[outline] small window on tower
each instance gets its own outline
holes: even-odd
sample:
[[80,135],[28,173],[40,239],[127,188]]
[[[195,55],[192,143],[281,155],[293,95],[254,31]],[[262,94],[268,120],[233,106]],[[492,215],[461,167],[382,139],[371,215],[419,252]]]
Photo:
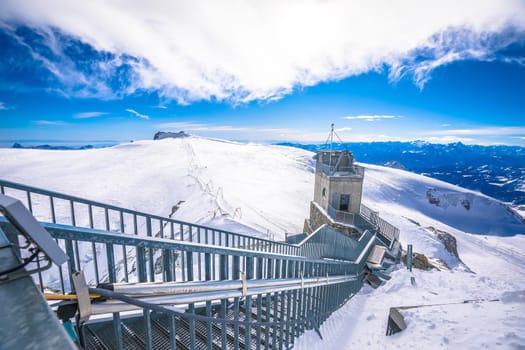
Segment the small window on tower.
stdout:
[[322,192],[322,196],[323,200],[326,200],[326,188],[323,188]]

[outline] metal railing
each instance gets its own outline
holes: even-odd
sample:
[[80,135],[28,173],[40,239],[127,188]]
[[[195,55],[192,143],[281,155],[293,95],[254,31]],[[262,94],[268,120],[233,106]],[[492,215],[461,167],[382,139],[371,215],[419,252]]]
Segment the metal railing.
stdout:
[[341,175],[348,176],[363,177],[364,175],[364,168],[360,166],[353,165],[348,167],[343,167],[341,166],[336,168],[336,166],[322,163],[319,163],[319,169],[318,170],[322,171],[325,175],[331,176],[335,174],[337,169],[337,173],[341,173]]
[[88,228],[146,236],[209,244],[228,247],[238,247],[252,250],[285,254],[297,254],[296,247],[283,243],[243,234],[231,232],[207,226],[195,224],[160,216],[141,212],[112,205],[29,186],[0,179],[0,193],[5,194],[22,201],[29,210],[39,221]]
[[[297,244],[286,244],[161,217],[67,195],[0,180],[0,192],[21,199],[68,256],[68,263],[37,274],[33,277],[43,292],[65,294],[73,292],[73,276],[78,271],[83,271],[90,285],[123,283],[141,287],[146,283],[167,283],[184,292],[173,296],[146,296],[137,301],[141,308],[129,306],[129,301],[93,302],[93,314],[108,315],[110,320],[96,319],[77,325],[85,349],[111,348],[116,349],[140,348],[151,349],[179,348],[234,349],[288,349],[293,346],[294,339],[308,329],[318,329],[323,321],[361,288],[367,258],[375,243],[380,243],[373,232],[366,230],[358,241],[328,226],[323,226]],[[0,228],[10,237],[17,236],[17,228],[0,215]],[[370,225],[360,214],[352,217],[353,224]],[[384,226],[370,211],[365,213],[380,228]],[[176,309],[162,307],[164,303],[176,305]]]
[[327,208],[327,213],[329,217],[336,222],[344,224],[351,225],[357,228],[363,232],[367,230],[376,231],[377,229],[376,225],[375,225],[361,215],[357,213],[353,213],[345,211],[337,210],[329,204]]
[[378,212],[374,211],[362,204],[361,203],[360,214],[337,210],[329,204],[327,208],[327,213],[329,217],[336,222],[354,226],[364,232],[367,230],[373,231],[377,233],[387,240],[389,245],[396,240],[399,240],[399,236],[400,232],[399,229],[380,217]]
[[339,262],[354,263],[354,268],[353,273],[358,273],[364,266],[365,260],[362,254],[370,251],[372,245],[376,242],[374,233],[370,231],[366,231],[361,235],[359,239],[353,239],[328,225],[324,225],[299,243],[301,250],[301,255],[310,258],[327,259],[334,260]]
[[387,239],[390,243],[396,241],[394,240],[399,240],[400,233],[399,229],[380,217],[377,211],[374,211],[366,206],[362,204],[360,210],[360,215],[368,221],[377,227],[377,232],[383,237]]
[[[40,274],[36,277],[42,290],[49,292],[59,285],[58,291],[63,294],[72,292],[71,277],[75,271],[82,271],[91,276],[90,284],[125,282],[179,282],[191,290],[189,283],[217,281],[246,281],[246,291],[243,287],[234,294],[226,291],[217,291],[203,299],[186,300],[178,312],[171,309],[160,309],[153,303],[144,306],[141,315],[127,316],[114,309],[106,309],[112,321],[94,321],[79,325],[85,349],[106,347],[120,349],[136,347],[149,349],[176,348],[238,349],[243,348],[287,349],[293,346],[294,338],[308,329],[315,329],[362,286],[365,261],[376,240],[373,233],[365,233],[358,242],[326,226],[322,227],[297,245],[288,245],[295,254],[275,252],[264,252],[243,247],[228,247],[210,244],[131,234],[53,223],[42,224],[65,251],[69,259],[67,266],[63,269],[55,266],[48,274]],[[16,229],[5,217],[0,217],[0,227],[12,237],[16,234]],[[275,281],[276,285],[248,292],[250,282]],[[134,255],[137,259],[119,261],[116,252],[128,252],[128,257]],[[79,198],[75,203],[85,201]]]

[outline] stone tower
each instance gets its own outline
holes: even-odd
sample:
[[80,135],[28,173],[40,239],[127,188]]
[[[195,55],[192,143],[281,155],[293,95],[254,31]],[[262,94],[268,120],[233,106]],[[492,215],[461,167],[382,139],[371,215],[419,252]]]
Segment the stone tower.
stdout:
[[[310,206],[310,218],[305,220],[304,231],[310,234],[325,223],[335,227],[341,231],[349,234],[360,233],[369,225],[362,220],[360,215],[364,173],[364,168],[355,163],[353,153],[347,150],[339,151],[332,150],[332,145],[330,142],[330,150],[322,150],[317,152],[317,159],[315,177],[314,198]],[[331,143],[334,133],[333,126],[329,138]]]

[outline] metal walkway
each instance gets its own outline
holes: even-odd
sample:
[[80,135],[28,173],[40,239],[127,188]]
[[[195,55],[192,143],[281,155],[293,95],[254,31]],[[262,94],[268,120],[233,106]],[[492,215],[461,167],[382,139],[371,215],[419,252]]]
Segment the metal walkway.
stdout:
[[[166,218],[53,192],[0,180],[0,194],[19,199],[56,241],[68,257],[68,263],[35,273],[33,278],[41,292],[58,295],[75,294],[74,275],[82,270],[90,289],[97,287],[107,297],[89,300],[88,312],[80,306],[81,293],[77,284],[78,303],[73,322],[84,349],[280,349],[293,347],[294,339],[308,329],[317,329],[337,309],[359,291],[366,277],[373,273],[367,265],[367,258],[376,245],[399,246],[377,238],[375,233],[367,231],[357,240],[342,234],[328,226],[324,226],[296,244],[277,242]],[[19,235],[16,225],[5,217],[0,216],[0,227],[10,238]],[[384,270],[399,257],[393,252],[394,260],[379,267]]]

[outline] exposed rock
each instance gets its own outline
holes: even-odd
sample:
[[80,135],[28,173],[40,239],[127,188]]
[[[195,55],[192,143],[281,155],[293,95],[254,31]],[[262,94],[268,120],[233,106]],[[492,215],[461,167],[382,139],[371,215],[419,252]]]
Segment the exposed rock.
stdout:
[[433,227],[429,227],[429,230],[431,230],[443,244],[446,250],[453,255],[460,261],[459,255],[457,249],[457,242],[456,238],[452,235],[446,232],[439,230],[438,230]]
[[[424,270],[428,270],[434,268],[439,269],[431,263],[427,257],[423,254],[414,252],[413,255],[412,264],[413,268],[415,268]],[[407,256],[405,252],[402,257],[402,260],[405,265],[407,264]]]
[[410,222],[416,225],[416,226],[420,226],[422,225],[418,222],[410,218],[406,217],[403,217],[406,219]]
[[309,219],[307,218],[305,218],[303,228],[303,232],[305,232],[307,234],[311,234],[313,231],[310,225]]
[[440,200],[437,196],[436,198],[433,193],[437,192],[436,191],[435,189],[428,189],[426,193],[426,196],[430,204],[432,204],[438,206],[440,205]]
[[158,131],[154,136],[153,140],[160,140],[168,138],[183,138],[191,136],[183,131],[175,132],[166,132]]
[[184,200],[180,200],[176,205],[172,206],[172,208],[171,212],[169,216],[171,218],[180,207],[184,202],[185,204],[185,201]]
[[384,166],[388,167],[402,170],[406,170],[406,168],[401,162],[397,161],[389,161],[385,163],[384,162]]
[[458,252],[457,247],[457,241],[455,237],[449,233],[437,229],[433,227],[426,228],[436,235],[439,240],[444,246],[447,251],[452,255],[457,258],[459,265],[456,267],[465,271],[474,273],[461,259]]
[[433,257],[429,257],[428,259],[429,261],[436,269],[441,270],[450,270],[450,268],[446,262],[441,259]]
[[436,267],[432,264],[431,264],[427,257],[423,254],[417,253],[412,253],[414,254],[413,261],[413,266],[416,268],[425,270],[433,268],[435,268]]

